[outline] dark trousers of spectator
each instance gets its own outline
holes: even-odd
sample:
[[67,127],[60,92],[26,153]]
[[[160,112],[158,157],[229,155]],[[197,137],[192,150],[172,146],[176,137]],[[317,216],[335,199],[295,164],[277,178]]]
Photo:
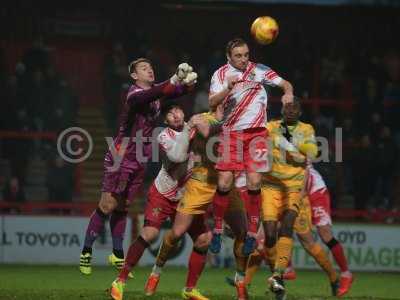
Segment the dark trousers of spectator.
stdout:
[[369,200],[371,197],[373,192],[374,182],[375,178],[369,172],[365,172],[365,174],[358,174],[358,176],[354,176],[353,181],[354,179],[354,187],[355,205],[355,209],[360,210],[365,210],[370,201]]
[[[67,203],[71,202],[72,198],[72,194],[71,190],[63,188],[54,188],[54,187],[48,189],[49,195],[49,202],[60,203]],[[49,210],[49,213],[55,215],[60,214],[64,215],[67,214],[71,214],[71,210],[69,209],[58,209],[54,208]]]
[[391,191],[392,187],[392,176],[388,176],[383,174],[378,174],[376,177],[375,181],[373,203],[371,203],[373,208],[379,208],[388,209],[392,208],[393,204],[392,203]]

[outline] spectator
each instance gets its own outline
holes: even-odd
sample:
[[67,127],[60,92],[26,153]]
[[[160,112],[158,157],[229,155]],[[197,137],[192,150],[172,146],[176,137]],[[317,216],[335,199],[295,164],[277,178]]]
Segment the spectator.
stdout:
[[127,65],[127,59],[122,43],[118,42],[113,45],[112,52],[106,57],[104,67],[104,82],[103,86],[105,105],[105,116],[109,130],[113,133],[116,131],[118,114],[121,103],[121,98],[122,88],[129,80]]
[[47,184],[49,195],[49,201],[62,202],[68,202],[72,201],[73,181],[73,171],[72,167],[65,162],[61,157],[57,156],[50,163],[48,169],[47,180]]
[[3,200],[7,202],[13,202],[18,203],[25,202],[26,199],[24,190],[20,183],[20,182],[17,177],[12,177],[6,184],[3,191]]
[[332,45],[328,47],[329,53],[322,58],[321,69],[321,96],[325,98],[333,98],[337,99],[340,95],[341,87],[343,80],[344,75],[345,65],[343,58],[338,55],[336,45]]
[[44,72],[50,64],[49,52],[47,48],[44,44],[43,38],[41,36],[37,36],[33,42],[32,48],[27,51],[24,56],[22,60],[26,68],[26,71],[29,73],[39,70]]
[[358,154],[354,156],[353,165],[353,169],[354,175],[353,179],[354,185],[355,209],[361,210],[365,209],[369,201],[371,195],[372,195],[375,178],[370,174],[373,174],[374,167],[372,164],[374,161],[374,155],[370,137],[367,133],[361,136],[359,142],[359,146],[355,150]]
[[60,80],[58,89],[54,94],[52,109],[53,111],[49,119],[49,123],[47,127],[49,130],[58,132],[64,129],[75,125],[79,104],[79,100],[69,85],[65,80]]
[[35,129],[41,131],[44,127],[44,120],[51,114],[48,96],[49,94],[44,83],[44,77],[42,71],[37,70],[32,73],[32,76],[27,75],[27,80],[21,91],[23,99],[25,102],[28,110],[27,114],[32,120],[35,126]]
[[395,166],[397,166],[398,150],[392,137],[390,127],[382,127],[380,133],[379,138],[374,146],[375,150],[374,156],[375,164],[375,170],[373,174],[375,174],[373,198],[372,208],[392,209],[393,199],[391,194],[392,190],[393,178],[395,177],[396,171]]

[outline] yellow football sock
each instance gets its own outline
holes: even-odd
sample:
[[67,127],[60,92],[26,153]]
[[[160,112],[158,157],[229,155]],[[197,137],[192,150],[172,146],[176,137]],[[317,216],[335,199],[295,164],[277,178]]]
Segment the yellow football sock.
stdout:
[[263,259],[263,256],[258,251],[254,251],[249,257],[246,270],[245,277],[245,281],[246,285],[251,283],[252,280],[254,276],[261,264]]
[[320,244],[316,243],[315,243],[310,247],[304,247],[307,252],[311,255],[320,266],[327,274],[329,278],[330,282],[334,282],[338,279],[337,274],[332,264],[329,259],[328,255],[324,250]]
[[288,237],[280,237],[277,242],[276,245],[276,259],[274,271],[280,274],[283,274],[287,267],[291,257],[291,254],[293,246],[293,239]]
[[178,240],[174,238],[171,230],[169,230],[164,236],[163,241],[158,253],[155,264],[160,267],[164,266],[164,265],[168,259],[171,252],[174,249],[178,242]]

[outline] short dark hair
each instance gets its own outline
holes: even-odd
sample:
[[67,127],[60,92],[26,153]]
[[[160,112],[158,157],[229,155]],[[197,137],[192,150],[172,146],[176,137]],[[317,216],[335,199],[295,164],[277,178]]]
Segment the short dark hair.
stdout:
[[229,41],[226,46],[226,54],[230,56],[231,54],[231,52],[234,48],[239,47],[245,45],[247,45],[247,43],[244,39],[240,38],[236,38]]
[[177,102],[171,101],[167,101],[161,108],[161,114],[164,119],[166,116],[172,109],[177,108],[183,111],[183,107],[179,104]]
[[145,62],[150,64],[151,65],[152,65],[151,61],[149,59],[145,58],[141,57],[143,58],[139,58],[131,62],[128,67],[129,74],[133,74],[131,73],[135,72],[136,68],[139,63]]

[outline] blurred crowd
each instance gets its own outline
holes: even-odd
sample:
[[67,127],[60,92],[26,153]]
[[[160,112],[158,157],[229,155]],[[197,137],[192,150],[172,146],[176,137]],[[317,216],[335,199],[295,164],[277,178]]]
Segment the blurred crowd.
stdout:
[[[330,161],[316,164],[326,180],[332,194],[334,207],[350,207],[358,209],[396,209],[400,207],[399,191],[400,181],[400,124],[397,119],[400,114],[400,42],[395,37],[400,20],[393,12],[366,10],[362,13],[350,8],[325,9],[301,7],[292,9],[276,7],[268,11],[280,22],[281,32],[277,41],[269,47],[262,47],[250,41],[253,59],[268,65],[293,84],[297,95],[304,99],[302,119],[315,125],[317,135],[329,138],[331,151]],[[139,23],[149,17],[137,11],[120,11],[111,18],[112,24],[108,38],[111,46],[103,62],[103,77],[104,117],[110,132],[115,133],[119,109],[130,82],[126,67],[131,60],[143,55],[153,61],[158,81],[167,79],[174,71],[178,63],[188,61],[194,66],[199,75],[198,87],[191,101],[183,102],[187,115],[208,110],[208,86],[211,75],[220,66],[226,63],[224,45],[230,39],[238,35],[250,40],[248,33],[249,18],[238,11],[224,12],[162,11],[159,15],[153,12],[159,23],[168,22],[169,26],[166,32],[155,22],[150,22],[147,27],[140,28],[130,24],[133,18]],[[4,103],[9,108],[6,112],[2,109],[1,128],[11,130],[56,131],[75,123],[78,106],[77,98],[61,75],[57,73],[42,42],[38,41],[24,56],[16,68],[15,74],[1,74],[1,94],[6,95]],[[9,158],[18,157],[12,168],[18,174],[28,149],[35,149],[35,143],[24,140],[19,140],[3,146],[2,155]],[[270,90],[271,102],[268,112],[271,119],[280,115],[279,92]],[[342,162],[336,162],[334,147],[338,134],[336,128],[342,128]],[[201,19],[206,17],[207,21],[194,24],[197,35],[180,25],[195,18]],[[231,26],[228,30],[217,30],[222,15]],[[53,168],[59,168],[62,163],[55,157],[51,164]],[[154,175],[158,165],[150,165],[149,172]],[[23,176],[17,174],[17,178],[23,182]],[[52,172],[50,178],[58,178]],[[302,22],[298,22],[300,14]]]
[[[2,108],[0,112],[0,130],[13,136],[4,138],[0,144],[0,157],[9,162],[8,167],[2,164],[0,177],[3,188],[3,199],[11,201],[21,202],[30,197],[25,192],[26,183],[33,178],[28,178],[28,166],[33,160],[38,159],[45,162],[46,166],[44,175],[48,194],[48,200],[70,201],[72,196],[73,176],[73,167],[69,165],[57,155],[55,138],[57,133],[75,124],[79,103],[79,99],[63,76],[58,73],[51,59],[50,51],[40,36],[33,41],[31,48],[26,51],[15,67],[15,72],[9,73],[5,70],[4,55],[0,56],[1,66],[0,95],[2,95]],[[23,133],[30,133],[30,137],[26,138]]]

